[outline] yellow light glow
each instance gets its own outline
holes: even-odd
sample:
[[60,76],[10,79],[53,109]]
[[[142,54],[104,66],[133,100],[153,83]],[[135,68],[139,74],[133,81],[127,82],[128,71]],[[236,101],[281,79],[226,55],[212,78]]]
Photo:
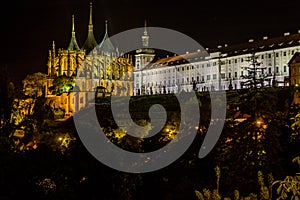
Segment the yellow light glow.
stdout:
[[61,137],[59,137],[58,140],[61,141],[64,139]]

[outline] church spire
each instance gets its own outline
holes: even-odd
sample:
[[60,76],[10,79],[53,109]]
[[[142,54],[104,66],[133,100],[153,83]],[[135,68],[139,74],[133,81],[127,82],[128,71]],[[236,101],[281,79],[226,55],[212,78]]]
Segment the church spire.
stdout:
[[93,32],[93,28],[92,15],[92,2],[90,2],[90,13],[89,20],[88,31],[91,32],[89,31]]
[[105,20],[105,33],[102,41],[99,46],[99,50],[104,53],[107,54],[107,53],[111,54],[112,53],[116,53],[116,50],[109,38],[108,33],[108,22],[109,21]]
[[72,35],[71,40],[68,47],[68,50],[78,50],[80,49],[76,40],[75,32],[75,28],[74,15],[72,15]]
[[94,36],[93,31],[92,13],[92,2],[90,2],[90,12],[88,28],[88,36],[82,48],[82,49],[86,50],[87,54],[88,53],[94,49],[97,45],[97,43]]
[[143,47],[147,48],[149,44],[149,37],[147,31],[147,27],[146,29],[147,23],[145,19],[144,26],[144,35],[142,37],[142,41]]
[[105,33],[107,36],[108,32],[108,22],[109,21],[105,20]]

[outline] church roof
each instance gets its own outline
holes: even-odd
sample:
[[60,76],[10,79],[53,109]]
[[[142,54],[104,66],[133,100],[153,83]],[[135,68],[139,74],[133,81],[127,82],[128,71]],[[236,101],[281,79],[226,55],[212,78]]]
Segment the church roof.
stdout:
[[108,30],[107,19],[105,22],[105,34],[102,41],[99,45],[98,50],[99,52],[110,53],[115,53],[116,51],[116,50],[114,46],[109,38],[108,34]]
[[74,16],[73,14],[72,17],[72,34],[70,42],[68,48],[68,50],[80,50],[79,46],[76,40],[75,31]]
[[94,36],[93,31],[92,14],[92,2],[90,2],[90,13],[88,29],[88,35],[86,40],[82,47],[83,50],[86,50],[87,54],[88,53],[94,49],[97,45],[97,43]]

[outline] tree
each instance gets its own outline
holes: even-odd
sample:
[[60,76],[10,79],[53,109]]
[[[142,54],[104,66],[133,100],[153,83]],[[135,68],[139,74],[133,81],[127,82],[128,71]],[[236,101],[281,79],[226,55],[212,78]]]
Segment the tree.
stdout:
[[[287,89],[269,87],[265,88],[250,89],[234,92],[236,94],[227,101],[233,104],[228,113],[222,134],[216,149],[217,151],[216,155],[217,161],[222,167],[227,180],[223,180],[226,186],[226,190],[239,188],[243,191],[258,191],[257,182],[257,173],[260,169],[263,172],[271,172],[278,177],[282,175],[283,171],[284,161],[282,143],[282,137],[288,132],[287,123],[288,104],[285,103],[290,95]],[[267,99],[272,99],[272,101],[267,101]]]
[[10,117],[11,117],[13,102],[15,94],[14,85],[9,76],[8,71],[6,67],[0,69],[0,94],[1,98],[0,99],[0,134],[3,135],[9,135],[11,122]]
[[22,81],[23,85],[23,90],[25,95],[30,97],[35,98],[42,96],[44,94],[44,90],[47,82],[46,74],[39,72],[36,73],[25,76],[27,77]]
[[254,51],[247,61],[251,64],[247,67],[244,68],[248,71],[248,74],[246,75],[240,76],[248,81],[243,82],[243,86],[247,86],[251,88],[253,87],[256,89],[258,86],[263,87],[266,79],[266,75],[265,75],[264,71],[266,68],[267,67],[262,67],[260,62],[258,62],[257,58],[259,57],[255,55],[255,53]]
[[58,76],[53,79],[52,86],[48,89],[54,94],[60,95],[61,94],[66,92],[67,93],[68,93],[74,89],[75,85],[73,78],[69,76]]

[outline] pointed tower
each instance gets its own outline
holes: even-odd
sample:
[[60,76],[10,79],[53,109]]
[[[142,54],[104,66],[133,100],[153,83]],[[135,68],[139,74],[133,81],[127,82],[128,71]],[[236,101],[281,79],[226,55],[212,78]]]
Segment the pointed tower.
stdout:
[[68,48],[68,50],[80,50],[80,49],[76,40],[75,31],[74,15],[72,15],[72,34],[70,42]]
[[153,60],[155,56],[154,51],[155,53],[154,49],[149,48],[149,36],[147,30],[147,24],[145,20],[144,27],[144,31],[142,36],[141,36],[143,48],[136,50],[135,61],[135,68],[133,73],[135,78],[134,85],[134,94],[137,95],[144,94],[145,88],[143,80],[143,74],[142,72],[147,65]]
[[92,13],[92,2],[90,2],[90,13],[89,20],[88,31],[88,35],[86,40],[82,48],[84,51],[85,49],[87,54],[94,49],[97,45],[97,43],[94,36],[93,31]]
[[106,19],[105,24],[105,32],[102,42],[100,43],[98,51],[99,51],[100,55],[112,55],[116,56],[116,50],[109,38],[108,33],[108,22]]
[[148,48],[149,42],[149,38],[146,27],[147,27],[147,23],[145,19],[144,26],[144,35],[142,37],[142,43],[144,48]]

